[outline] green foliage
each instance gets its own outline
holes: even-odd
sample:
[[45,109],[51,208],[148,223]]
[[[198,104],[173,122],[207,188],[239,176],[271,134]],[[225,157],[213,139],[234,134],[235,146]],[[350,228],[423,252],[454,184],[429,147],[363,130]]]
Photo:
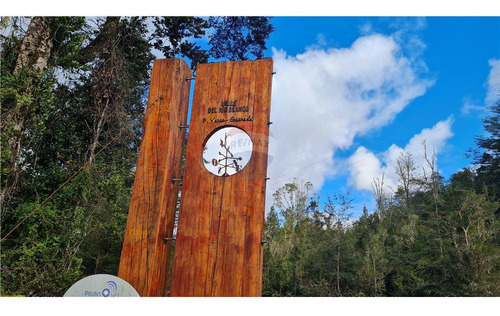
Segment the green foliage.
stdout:
[[[351,223],[349,213],[352,201],[346,194],[335,194],[319,207],[318,199],[309,195],[313,187],[297,180],[275,192],[275,203],[267,217],[265,237],[268,242],[264,249],[264,272],[263,295],[269,296],[500,296],[500,248],[498,242],[500,223],[495,213],[500,204],[484,194],[471,190],[467,183],[476,179],[466,170],[453,175],[449,185],[439,184],[438,200],[431,189],[413,192],[408,201],[404,199],[382,211],[378,210],[370,214],[365,206],[362,217]],[[409,214],[408,203],[412,206]]]
[[[274,29],[268,17],[225,16],[226,17],[210,17],[206,19],[198,17],[156,17],[153,22],[155,27],[153,38],[153,46],[160,51],[167,57],[187,57],[191,62],[191,66],[194,70],[197,64],[207,62],[210,56],[216,59],[243,60],[252,58],[263,58],[267,40]],[[206,35],[209,47],[203,48],[199,40]]]
[[252,56],[259,58],[263,58],[263,52],[266,48],[266,41],[274,30],[273,26],[270,22],[270,18],[266,17],[229,16],[227,17],[211,17],[209,21],[215,30],[214,34],[210,38],[209,44],[211,45],[210,53],[215,58],[227,58],[231,60],[243,60],[248,59]]
[[494,196],[497,200],[500,199],[500,99],[490,108],[492,115],[483,119],[483,125],[487,135],[476,137],[476,143],[478,147],[476,151],[476,162],[478,166],[477,173],[477,181],[482,191],[490,195]]
[[51,55],[53,65],[57,65],[64,68],[76,68],[81,65],[77,62],[77,57],[83,46],[83,43],[88,37],[82,28],[85,24],[85,17],[70,17],[66,16],[64,17],[55,17],[50,20],[51,28],[53,31],[54,46],[52,56]]
[[203,49],[194,42],[187,41],[186,38],[190,38],[199,39],[206,34],[206,31],[210,26],[207,20],[199,17],[155,17],[153,22],[155,26],[154,40],[153,44],[155,48],[162,51],[166,58],[181,56],[190,58],[193,69],[197,63],[206,63],[209,57],[209,53],[207,49]]

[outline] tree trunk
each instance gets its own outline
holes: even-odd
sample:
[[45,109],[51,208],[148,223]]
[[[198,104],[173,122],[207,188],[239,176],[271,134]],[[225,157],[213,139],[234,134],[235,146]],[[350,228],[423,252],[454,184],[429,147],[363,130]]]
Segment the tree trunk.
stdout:
[[340,245],[338,245],[337,252],[337,292],[340,294],[340,261]]
[[99,138],[101,134],[104,124],[106,116],[106,112],[109,104],[109,99],[107,99],[104,107],[101,113],[100,113],[97,125],[94,131],[93,140],[89,150],[90,152],[89,157],[89,161],[90,165],[94,161],[97,147],[99,143]]
[[[37,73],[41,73],[47,68],[53,45],[53,41],[49,17],[34,17],[31,21],[27,31],[22,42],[13,73],[14,75],[18,75],[22,70],[33,70]],[[2,120],[2,125],[12,127],[11,133],[8,133],[7,147],[12,156],[12,160],[6,163],[11,171],[6,177],[5,186],[0,193],[0,213],[2,218],[6,212],[5,210],[9,202],[16,191],[21,171],[20,163],[23,143],[23,136],[26,123],[26,118],[23,113],[23,109],[18,106],[17,101],[13,101],[15,102],[10,111],[7,112]],[[32,89],[28,86],[22,87],[21,94],[28,95]],[[6,132],[2,127],[2,133]]]
[[469,227],[464,228],[463,226],[464,235],[466,246],[466,250],[469,251],[470,249],[470,243],[469,232],[468,234],[469,230]]
[[78,63],[84,64],[91,61],[96,57],[100,56],[105,53],[109,44],[110,39],[115,39],[118,28],[118,24],[121,17],[116,17],[108,16],[103,24],[99,33],[95,38],[95,39],[79,52],[77,59]]
[[50,25],[50,17],[38,17],[33,18],[31,21],[25,36],[22,42],[19,54],[16,63],[14,74],[17,75],[22,69],[30,70],[34,70],[38,72],[42,72],[47,68],[53,45],[53,42]]
[[374,293],[376,296],[377,292],[377,286],[376,269],[376,265],[375,256],[372,254],[373,273],[374,283]]

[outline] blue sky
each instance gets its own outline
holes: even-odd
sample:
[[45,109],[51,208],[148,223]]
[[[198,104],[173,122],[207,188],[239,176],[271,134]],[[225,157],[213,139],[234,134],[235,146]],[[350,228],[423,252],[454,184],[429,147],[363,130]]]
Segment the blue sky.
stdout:
[[[384,175],[386,192],[391,193],[398,186],[394,169],[397,159],[402,152],[410,152],[418,168],[417,175],[421,176],[425,167],[422,141],[426,142],[428,155],[436,152],[438,169],[446,179],[472,162],[464,155],[474,144],[473,137],[483,132],[481,118],[487,115],[486,106],[491,103],[500,86],[500,17],[276,17],[271,20],[277,30],[271,35],[265,55],[274,59],[276,74],[273,79],[270,150],[266,210],[273,204],[272,192],[297,178],[313,183],[315,192],[326,200],[326,195],[351,189],[351,197],[355,198],[354,218],[359,217],[364,204],[371,212],[375,208],[371,190],[371,181]],[[203,38],[198,42],[205,47],[207,38]]]
[[[419,143],[424,139],[436,147],[427,149],[430,154],[436,148],[438,169],[445,178],[471,163],[465,156],[467,149],[474,147],[473,136],[482,133],[481,117],[485,115],[486,96],[497,88],[495,78],[488,82],[490,73],[496,73],[491,63],[498,62],[500,50],[500,19],[478,17],[460,18],[454,17],[406,18],[384,17],[277,17],[272,20],[276,28],[268,43],[267,56],[274,58],[277,72],[273,88],[272,121],[279,121],[272,125],[275,144],[288,143],[274,151],[275,159],[269,166],[270,176],[269,187],[272,191],[295,176],[312,182],[321,195],[345,190],[352,185],[358,208],[354,215],[358,217],[361,206],[365,203],[372,211],[373,203],[366,179],[353,179],[356,172],[375,174],[381,171],[387,176],[393,168],[394,158],[403,149],[412,152],[418,162]],[[352,96],[337,101],[335,91],[346,93],[338,87],[354,84],[363,86],[365,81],[382,80],[379,85],[351,90]],[[380,113],[354,119],[339,119],[361,109]],[[369,94],[365,104],[353,107],[358,102],[356,92]],[[395,75],[380,79],[377,71],[395,73]],[[324,119],[335,122],[323,128],[316,126],[325,124]],[[388,64],[376,70],[369,65]],[[385,110],[393,106],[398,108],[388,114]],[[362,67],[363,57],[372,59]],[[338,75],[336,71],[348,74],[352,68],[353,75]],[[369,93],[380,94],[372,99]],[[342,126],[342,132],[336,129],[337,124]],[[378,122],[369,127],[371,119]],[[324,69],[330,67],[332,71],[325,73]],[[328,113],[328,107],[332,108],[333,115]],[[373,102],[380,104],[371,109]],[[306,89],[303,85],[313,85]],[[408,144],[413,137],[413,145]],[[301,116],[306,118],[302,124]]]

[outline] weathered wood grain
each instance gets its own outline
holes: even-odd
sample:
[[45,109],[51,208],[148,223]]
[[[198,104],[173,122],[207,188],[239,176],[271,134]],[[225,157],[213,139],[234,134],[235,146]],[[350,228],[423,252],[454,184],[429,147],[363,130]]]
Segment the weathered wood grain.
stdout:
[[179,182],[171,182],[172,177],[179,178],[181,172],[182,154],[185,136],[185,129],[180,129],[179,124],[186,125],[189,102],[190,84],[186,79],[191,77],[192,73],[185,61],[178,59],[163,59],[154,61],[151,80],[147,112],[145,118],[143,136],[140,149],[127,222],[120,262],[118,276],[132,285],[141,296],[165,296],[170,258],[171,245],[172,241],[165,242],[163,238],[172,237],[176,204],[179,191]]
[[[262,241],[264,229],[265,195],[271,90],[273,59],[262,59],[254,61],[227,62],[198,65],[185,166],[170,295],[175,296],[260,296],[262,289],[262,266],[263,260]],[[248,133],[253,143],[253,152],[250,161],[240,172],[228,177],[218,177],[208,172],[203,165],[202,158],[203,147],[209,136],[217,129],[227,125],[238,127]],[[213,117],[229,119],[233,116],[242,116],[231,113],[208,114],[208,107],[220,107],[221,101],[236,99],[238,106],[249,106],[249,114],[254,121],[214,123],[203,122],[203,118],[208,119]]]

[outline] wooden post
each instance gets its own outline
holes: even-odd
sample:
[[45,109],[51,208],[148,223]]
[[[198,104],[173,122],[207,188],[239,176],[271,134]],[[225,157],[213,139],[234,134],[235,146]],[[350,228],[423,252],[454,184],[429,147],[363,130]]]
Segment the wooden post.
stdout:
[[[170,296],[260,296],[262,289],[263,239],[265,210],[265,194],[272,73],[273,63],[271,59],[263,59],[255,61],[225,62],[198,65],[197,71],[182,192],[171,286]],[[232,126],[240,128],[249,135],[253,143],[253,149],[251,158],[246,166],[234,175],[220,177],[209,172],[203,164],[202,159],[205,144],[210,135],[222,126]],[[237,106],[229,109],[228,104]]]
[[171,179],[180,177],[184,142],[186,130],[179,125],[186,125],[191,81],[185,80],[192,77],[192,73],[185,61],[174,59],[154,60],[150,86],[148,106],[145,118],[143,135],[138,160],[118,273],[119,277],[131,284],[141,296],[165,296],[172,241],[164,239],[172,237],[176,204],[179,191],[179,183]]

